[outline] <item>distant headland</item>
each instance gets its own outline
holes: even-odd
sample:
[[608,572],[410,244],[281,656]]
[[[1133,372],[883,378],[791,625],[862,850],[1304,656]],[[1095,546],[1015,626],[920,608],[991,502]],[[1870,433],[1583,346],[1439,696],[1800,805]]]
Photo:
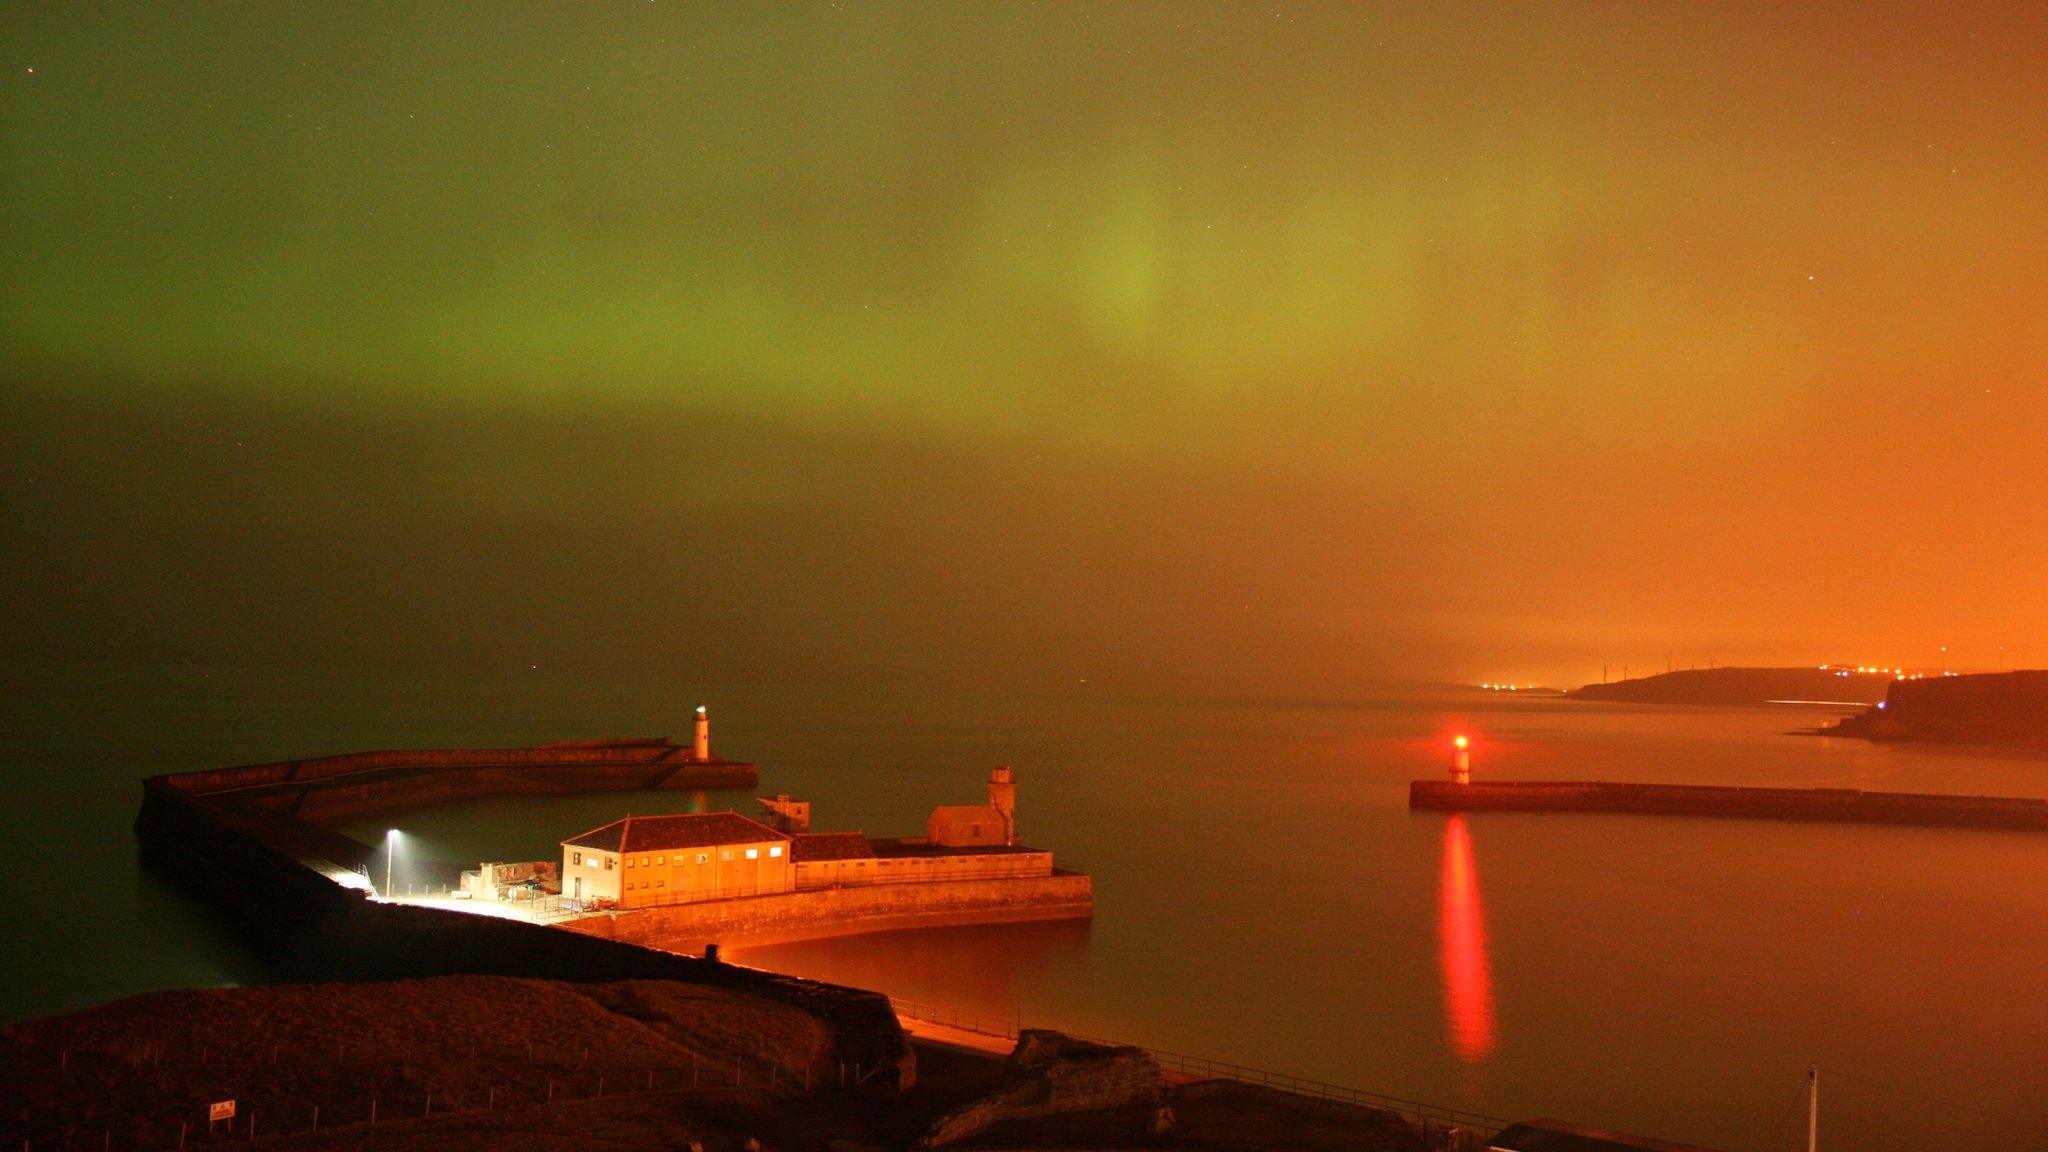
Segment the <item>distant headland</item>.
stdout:
[[1898,680],[1894,670],[1865,670],[1847,666],[1829,665],[1816,667],[1729,667],[1677,670],[1651,676],[1587,685],[1565,694],[1569,699],[1606,702],[1731,706],[1794,704],[1875,705]]
[[2048,750],[2048,670],[1994,672],[1893,681],[1884,697],[1867,710],[1820,731],[1825,735],[1858,736],[1873,740],[1954,743]]

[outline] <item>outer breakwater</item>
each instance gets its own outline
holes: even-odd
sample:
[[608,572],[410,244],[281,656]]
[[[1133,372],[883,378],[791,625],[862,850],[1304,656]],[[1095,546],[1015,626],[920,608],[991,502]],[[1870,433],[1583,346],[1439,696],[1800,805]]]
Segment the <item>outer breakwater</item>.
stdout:
[[305,820],[335,820],[450,800],[488,796],[605,790],[752,787],[759,781],[755,764],[693,756],[693,749],[658,737],[557,743],[510,749],[436,749],[375,751],[191,772],[161,778],[171,786],[198,794],[229,795],[283,809]]
[[1597,782],[1547,782],[1497,781],[1460,784],[1448,781],[1421,780],[1410,783],[1410,808],[1449,811],[1575,811],[1755,818],[1974,828],[2039,832],[2048,831],[2048,800],[2010,797],[1876,792],[1846,789],[1801,789]]

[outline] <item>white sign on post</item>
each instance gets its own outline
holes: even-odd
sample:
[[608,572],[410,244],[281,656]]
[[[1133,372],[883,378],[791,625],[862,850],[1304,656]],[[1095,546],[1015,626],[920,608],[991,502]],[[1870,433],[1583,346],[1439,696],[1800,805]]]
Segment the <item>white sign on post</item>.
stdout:
[[209,1114],[209,1123],[233,1119],[236,1113],[236,1101],[230,1100],[210,1103]]

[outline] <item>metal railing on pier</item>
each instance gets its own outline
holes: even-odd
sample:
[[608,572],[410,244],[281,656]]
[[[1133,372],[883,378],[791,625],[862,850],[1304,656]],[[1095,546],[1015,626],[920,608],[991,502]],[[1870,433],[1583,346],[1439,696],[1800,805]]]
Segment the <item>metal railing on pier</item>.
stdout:
[[[1298,1076],[1141,1045],[1132,1045],[1067,1032],[1063,1034],[1097,1043],[1138,1048],[1152,1057],[1164,1070],[1205,1079],[1221,1079],[1273,1088],[1295,1094],[1391,1111],[1428,1130],[1455,1127],[1484,1140],[1509,1126],[1509,1120],[1463,1109],[1383,1094]],[[993,1037],[1016,1040],[1020,1029],[1020,1022],[931,1004],[891,997],[891,1004],[900,1016]]]

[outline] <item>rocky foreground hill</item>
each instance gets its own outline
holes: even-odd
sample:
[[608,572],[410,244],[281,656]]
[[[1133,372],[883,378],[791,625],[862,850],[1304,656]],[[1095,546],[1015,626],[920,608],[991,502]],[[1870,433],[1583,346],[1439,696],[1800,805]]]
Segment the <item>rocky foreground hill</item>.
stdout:
[[[164,1149],[256,1144],[305,1152],[362,1148],[589,1152],[593,1148],[868,1152],[915,1147],[969,1110],[1000,1106],[954,1146],[979,1148],[1354,1149],[1421,1152],[1421,1135],[1392,1113],[1223,1081],[1175,1083],[1152,1069],[1145,1100],[1120,1098],[1134,1050],[1116,1049],[1113,1062],[1095,1045],[1030,1073],[1062,1088],[1048,1093],[1019,1082],[1018,1061],[942,1045],[918,1044],[916,1086],[897,1093],[885,1072],[840,1064],[830,1028],[799,1008],[741,991],[659,980],[580,984],[486,976],[452,976],[381,983],[303,984],[151,993],[69,1015],[22,1021],[0,1030],[0,1148]],[[230,1101],[233,1118],[208,1122],[210,1107]],[[1092,1084],[1095,1098],[1075,1101],[1075,1088]]]

